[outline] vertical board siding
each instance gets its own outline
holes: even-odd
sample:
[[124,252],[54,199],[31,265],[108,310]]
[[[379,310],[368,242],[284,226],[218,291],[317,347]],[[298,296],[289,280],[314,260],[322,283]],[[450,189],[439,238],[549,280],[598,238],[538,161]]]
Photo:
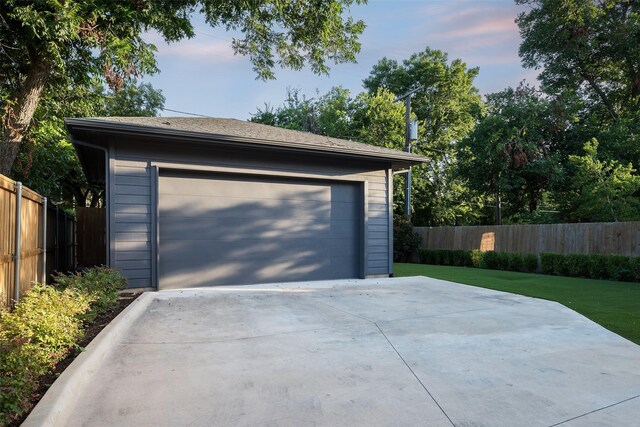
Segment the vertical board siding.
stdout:
[[[366,231],[368,244],[367,251],[367,270],[364,275],[389,274],[389,235],[385,230],[389,222],[388,189],[386,170],[363,171],[347,165],[336,166],[314,165],[289,159],[272,158],[266,159],[244,155],[218,155],[216,150],[197,148],[183,147],[179,150],[172,146],[154,145],[152,153],[146,145],[133,143],[127,144],[115,141],[115,169],[113,202],[115,227],[115,267],[121,269],[129,281],[130,287],[154,286],[151,268],[148,262],[151,258],[152,220],[151,173],[152,163],[170,163],[177,168],[187,168],[193,165],[242,168],[237,173],[245,173],[249,170],[294,172],[315,175],[320,179],[330,179],[336,177],[366,181],[368,185],[367,197],[369,209],[369,227]],[[388,254],[384,260],[381,254]]]
[[482,226],[428,227],[414,227],[415,231],[422,236],[422,248],[435,249],[494,250],[499,252],[536,253],[544,252],[566,254],[572,253],[595,254],[617,254],[631,256],[640,256],[640,222],[619,222],[615,223],[594,223]]

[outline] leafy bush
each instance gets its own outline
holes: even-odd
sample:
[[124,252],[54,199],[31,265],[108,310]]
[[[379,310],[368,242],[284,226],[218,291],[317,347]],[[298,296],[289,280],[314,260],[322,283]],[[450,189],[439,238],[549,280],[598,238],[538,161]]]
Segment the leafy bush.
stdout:
[[513,271],[523,271],[524,269],[523,257],[521,254],[517,253],[508,253],[507,256],[508,266],[508,270]]
[[523,257],[523,270],[526,272],[533,273],[537,271],[538,271],[538,257],[534,254],[524,254]]
[[633,273],[635,280],[636,281],[640,282],[640,257],[634,257],[630,258],[630,268]]
[[472,250],[470,253],[471,262],[471,266],[475,267],[476,268],[480,268],[481,266],[482,259],[483,255],[484,252],[479,250]]
[[551,275],[555,274],[555,268],[557,263],[556,260],[559,255],[552,253],[541,253],[542,273],[544,274]]
[[413,226],[409,218],[399,215],[394,216],[393,233],[394,257],[394,261],[399,262],[407,262],[419,247],[422,239],[420,235],[413,230]]
[[37,284],[17,303],[13,312],[5,311],[0,315],[0,425],[6,424],[16,416],[29,409],[29,398],[38,386],[38,378],[46,373],[60,360],[65,357],[68,352],[83,335],[81,317],[88,310],[93,297],[83,292],[75,289],[58,290],[50,286]]
[[585,277],[594,279],[627,281],[640,281],[640,263],[639,258],[620,255],[584,254],[566,254],[541,253],[542,265],[543,274],[551,274],[578,277]]
[[0,425],[5,425],[14,420],[29,409],[31,394],[39,387],[39,379],[50,371],[60,360],[65,357],[83,335],[83,323],[89,321],[117,305],[117,292],[126,285],[126,280],[120,272],[102,267],[87,270],[79,274],[61,275],[56,277],[56,284],[52,286],[37,284],[17,303],[14,310],[0,312]]
[[112,269],[103,266],[87,269],[80,273],[66,275],[61,273],[55,277],[56,287],[63,289],[75,289],[92,295],[93,299],[90,309],[85,315],[84,320],[90,322],[100,315],[105,313],[116,305],[119,290],[126,288],[127,281],[120,271]]
[[610,277],[609,273],[611,269],[609,266],[609,263],[606,256],[595,254],[591,254],[593,255],[589,255],[589,277],[595,279],[606,279]]
[[496,252],[492,251],[485,251],[482,255],[480,262],[480,268],[487,269],[498,269],[498,256]]
[[590,256],[585,254],[567,254],[566,257],[567,271],[567,275],[575,277],[588,277],[589,275]]

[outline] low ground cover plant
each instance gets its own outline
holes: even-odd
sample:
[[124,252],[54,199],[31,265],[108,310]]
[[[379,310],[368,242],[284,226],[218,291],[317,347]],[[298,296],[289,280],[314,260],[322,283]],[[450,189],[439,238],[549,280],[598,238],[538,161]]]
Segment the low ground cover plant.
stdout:
[[533,273],[537,272],[552,275],[633,282],[640,282],[640,257],[633,257],[618,255],[540,253],[540,267],[536,254],[525,254],[489,251],[471,250],[418,249],[419,262],[423,264],[471,267],[486,269]]
[[57,363],[76,347],[83,334],[83,326],[92,321],[100,314],[114,307],[117,303],[117,291],[126,285],[126,279],[117,271],[103,267],[99,267],[76,274],[56,276],[54,285],[35,284],[15,306],[12,311],[6,310],[0,312],[0,426],[8,424],[30,409],[31,395],[38,389],[41,378],[51,372]]

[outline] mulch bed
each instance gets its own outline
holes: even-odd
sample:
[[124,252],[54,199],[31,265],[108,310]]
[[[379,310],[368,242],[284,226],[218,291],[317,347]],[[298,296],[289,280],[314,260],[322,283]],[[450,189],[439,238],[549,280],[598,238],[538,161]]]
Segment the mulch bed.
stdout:
[[[84,329],[84,337],[78,344],[78,350],[71,351],[68,356],[57,364],[52,372],[40,380],[40,386],[31,398],[31,409],[37,404],[52,384],[94,338],[121,312],[138,297],[142,293],[136,292],[120,292],[117,306],[110,311],[96,318],[94,322],[88,325]],[[17,427],[25,420],[29,413],[29,411],[11,423],[6,427]]]

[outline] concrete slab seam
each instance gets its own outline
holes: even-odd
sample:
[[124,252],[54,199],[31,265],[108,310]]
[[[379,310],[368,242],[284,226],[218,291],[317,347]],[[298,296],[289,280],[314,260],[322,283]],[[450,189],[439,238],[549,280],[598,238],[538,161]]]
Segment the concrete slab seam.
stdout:
[[582,414],[549,426],[550,427],[555,427],[586,416],[606,409],[613,407],[640,397],[640,395],[636,395],[636,396],[631,397],[615,403],[602,407],[586,413]]
[[147,308],[155,298],[154,293],[143,293],[105,327],[62,373],[48,390],[23,423],[23,427],[50,426],[66,425],[66,419],[73,408],[77,397],[81,395],[83,388],[92,380],[92,373],[98,369],[100,365],[124,334],[139,317],[145,312]]
[[386,335],[382,330],[376,322],[375,325],[398,356],[427,393],[440,410],[454,427],[455,425],[449,416],[439,403],[434,397],[425,385],[415,373],[400,353],[395,347]]

